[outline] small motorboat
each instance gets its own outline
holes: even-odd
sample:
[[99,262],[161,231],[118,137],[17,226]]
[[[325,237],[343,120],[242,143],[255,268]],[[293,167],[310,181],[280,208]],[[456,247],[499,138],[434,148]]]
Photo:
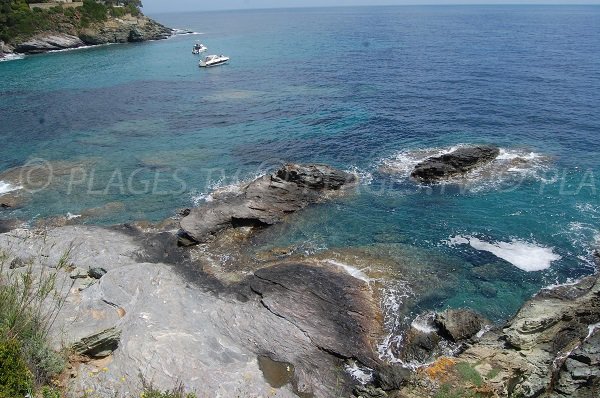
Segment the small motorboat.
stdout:
[[199,54],[206,51],[207,49],[207,48],[204,44],[200,43],[196,43],[193,48],[192,53],[193,54]]
[[209,55],[199,62],[199,66],[202,67],[209,67],[221,65],[228,63],[229,59],[229,57],[222,55]]

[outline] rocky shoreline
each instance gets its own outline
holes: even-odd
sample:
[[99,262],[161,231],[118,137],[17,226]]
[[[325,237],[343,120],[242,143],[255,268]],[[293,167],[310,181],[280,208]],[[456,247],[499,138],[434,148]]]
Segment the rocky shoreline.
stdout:
[[68,28],[68,32],[62,31],[52,31],[39,33],[31,37],[8,44],[0,41],[0,58],[13,54],[38,54],[53,51],[79,48],[85,46],[99,45],[113,43],[127,43],[166,39],[174,34],[174,30],[166,27],[150,18],[142,15],[137,16],[127,15],[119,18],[110,18],[106,21],[95,23],[88,27],[82,29]]
[[[239,252],[273,225],[285,222],[287,215],[346,192],[356,181],[356,176],[326,166],[288,164],[231,192],[215,192],[207,205],[184,212],[179,224],[167,223],[152,228],[129,225],[108,228],[88,226],[66,226],[37,230],[12,229],[0,235],[0,245],[11,272],[22,272],[28,265],[40,270],[57,270],[61,295],[67,301],[52,330],[57,347],[70,347],[81,357],[73,362],[61,386],[74,398],[90,391],[99,396],[127,396],[140,390],[140,375],[162,389],[171,389],[176,379],[200,396],[357,397],[597,397],[600,390],[600,284],[598,272],[575,283],[542,290],[505,324],[496,326],[470,309],[421,314],[403,334],[403,345],[396,362],[382,359],[377,349],[387,332],[376,282],[319,255],[294,256],[284,249],[259,259],[241,255],[227,268],[212,262],[210,256]],[[466,167],[487,162],[468,159]],[[402,363],[425,364],[408,369]],[[68,262],[57,268],[68,253]]]

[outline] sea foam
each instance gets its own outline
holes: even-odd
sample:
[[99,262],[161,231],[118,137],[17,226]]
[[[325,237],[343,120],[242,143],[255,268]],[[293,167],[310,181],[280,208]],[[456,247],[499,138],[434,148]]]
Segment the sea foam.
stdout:
[[[453,184],[458,183],[465,186],[472,192],[486,191],[496,189],[506,185],[513,186],[527,179],[542,179],[550,164],[549,157],[525,149],[500,148],[500,152],[496,159],[462,176],[458,176],[439,183],[443,184],[448,183]],[[401,151],[390,157],[379,161],[379,170],[384,173],[391,174],[402,179],[408,179],[416,165],[431,157],[435,157],[450,153],[462,147],[471,146],[464,143],[453,146],[438,148],[429,148]]]
[[15,186],[3,181],[0,181],[0,196],[5,194],[11,192],[22,189],[24,187],[19,186]]
[[533,243],[514,239],[509,242],[487,242],[474,237],[468,237],[456,236],[449,239],[447,243],[451,246],[462,244],[468,244],[476,250],[485,251],[493,254],[497,257],[502,259],[527,272],[540,271],[549,268],[553,262],[561,259],[561,256],[555,253],[552,248],[543,246]]

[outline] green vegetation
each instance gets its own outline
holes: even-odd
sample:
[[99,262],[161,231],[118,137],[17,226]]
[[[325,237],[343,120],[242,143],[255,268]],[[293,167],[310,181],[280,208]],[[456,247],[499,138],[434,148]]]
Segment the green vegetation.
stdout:
[[44,9],[37,8],[30,10],[29,3],[48,2],[41,0],[0,0],[0,40],[10,43],[18,39],[26,38],[43,31],[56,31],[61,33],[76,34],[78,30],[87,27],[91,24],[104,21],[110,16],[121,17],[127,14],[139,15],[142,4],[140,0],[107,1],[103,4],[94,0],[83,0],[83,6],[76,8],[64,8],[60,6]]
[[475,387],[481,387],[483,384],[483,380],[481,376],[476,369],[475,369],[469,364],[465,362],[461,362],[456,364],[456,368],[462,380],[468,382],[472,383]]
[[26,393],[39,391],[43,397],[53,398],[52,389],[47,387],[57,375],[61,373],[66,363],[65,355],[57,352],[51,348],[48,338],[49,330],[65,301],[56,293],[66,286],[57,286],[58,270],[66,265],[67,254],[61,260],[56,269],[42,268],[36,269],[30,262],[11,270],[8,262],[9,258],[4,252],[0,252],[0,370],[0,398],[24,397]]
[[141,398],[196,398],[196,395],[192,393],[186,393],[185,388],[181,382],[178,382],[176,387],[174,389],[165,391],[161,391],[153,387],[151,383],[149,383],[142,378],[141,379],[142,381],[143,391],[140,395]]

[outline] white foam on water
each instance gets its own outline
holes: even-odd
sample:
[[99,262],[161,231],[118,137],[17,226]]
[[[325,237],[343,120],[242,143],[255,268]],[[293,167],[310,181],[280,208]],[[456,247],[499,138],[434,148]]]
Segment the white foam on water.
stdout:
[[388,333],[378,345],[377,349],[380,359],[395,363],[403,363],[400,359],[396,357],[394,353],[395,349],[401,346],[403,341],[402,334],[402,319],[399,314],[404,301],[414,294],[407,283],[403,281],[398,281],[395,283],[391,283],[382,289],[381,294],[382,299],[381,306],[383,310],[384,322],[384,327]]
[[361,384],[364,385],[372,381],[373,379],[373,370],[366,367],[362,367],[352,360],[351,362],[345,365],[345,371],[355,380]]
[[83,215],[79,214],[73,214],[69,212],[68,212],[66,216],[67,220],[72,220],[78,218],[79,218]]
[[0,181],[0,196],[1,196],[10,192],[16,191],[21,189],[24,187],[20,186],[15,186],[9,183],[2,181]]
[[[524,181],[528,179],[543,181],[549,164],[549,158],[538,153],[527,150],[500,148],[500,152],[496,159],[477,168],[462,176],[458,176],[439,182],[438,185],[451,184],[459,184],[469,191],[474,193],[496,189],[504,187],[508,184],[508,188],[517,186]],[[459,144],[451,147],[418,149],[398,152],[394,156],[380,160],[377,165],[380,171],[397,176],[401,179],[408,179],[416,165],[429,158],[443,155],[454,151],[462,147],[469,146],[465,144]]]
[[361,270],[355,267],[329,258],[326,262],[342,269],[347,273],[353,277],[357,279],[362,280],[367,283],[370,283],[370,278]]
[[348,169],[344,171],[346,172],[355,175],[359,180],[361,184],[367,185],[371,184],[373,180],[373,176],[370,172],[360,169],[355,166],[353,166]]
[[460,244],[468,244],[476,250],[487,251],[521,269],[528,272],[539,271],[549,268],[553,262],[561,259],[560,255],[554,253],[553,248],[547,247],[533,243],[514,239],[509,242],[487,242],[474,237],[468,237],[456,236],[451,238],[446,242],[450,246],[454,246]]
[[173,36],[177,36],[196,35],[200,35],[204,34],[204,33],[193,31],[191,31],[186,29],[182,29],[174,28],[176,29],[172,29],[173,35]]
[[208,185],[209,192],[203,192],[196,194],[192,195],[192,201],[195,207],[205,203],[214,201],[215,197],[222,195],[229,194],[238,194],[242,193],[242,188],[251,181],[257,178],[252,178],[244,181],[240,181],[235,183],[230,184],[226,184],[222,178]]
[[437,330],[433,323],[433,319],[436,315],[433,313],[427,313],[425,314],[420,314],[412,321],[411,326],[413,328],[424,333],[432,333],[437,331]]
[[4,54],[4,56],[2,57],[0,57],[0,62],[12,61],[17,60],[24,59],[25,57],[24,55],[20,54]]

